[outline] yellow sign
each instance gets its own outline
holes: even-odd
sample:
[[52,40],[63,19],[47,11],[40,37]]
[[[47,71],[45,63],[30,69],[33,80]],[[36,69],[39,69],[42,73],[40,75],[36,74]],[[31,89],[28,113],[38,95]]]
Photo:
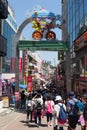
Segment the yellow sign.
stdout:
[[2,97],[3,103],[3,107],[9,107],[9,99],[6,95],[5,97]]

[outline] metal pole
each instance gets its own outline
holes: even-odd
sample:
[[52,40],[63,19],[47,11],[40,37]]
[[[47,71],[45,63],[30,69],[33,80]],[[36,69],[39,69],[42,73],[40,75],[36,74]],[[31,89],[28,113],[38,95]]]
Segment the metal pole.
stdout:
[[66,51],[66,82],[67,92],[68,94],[71,90],[71,64],[70,51],[69,39],[69,35],[68,38],[67,42],[68,46],[68,51]]

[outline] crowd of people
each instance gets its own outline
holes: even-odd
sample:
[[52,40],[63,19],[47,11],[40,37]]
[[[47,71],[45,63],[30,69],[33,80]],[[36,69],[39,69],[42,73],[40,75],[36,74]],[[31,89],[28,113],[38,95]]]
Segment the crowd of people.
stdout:
[[76,126],[80,124],[81,126],[81,130],[86,130],[87,124],[87,94],[82,95],[82,97],[79,95],[75,95],[75,94],[73,91],[69,93],[66,99],[62,99],[64,98],[60,95],[59,94],[54,97],[56,98],[52,98],[52,96],[53,95],[49,94],[44,97],[43,96],[41,93],[37,93],[33,95],[34,94],[30,93],[26,96],[26,101],[25,103],[27,115],[26,117],[27,119],[27,123],[34,121],[37,127],[41,126],[41,122],[43,118],[41,118],[45,116],[47,120],[47,127],[49,127],[53,126],[54,130],[64,130],[64,126],[67,125],[67,130],[76,130]]

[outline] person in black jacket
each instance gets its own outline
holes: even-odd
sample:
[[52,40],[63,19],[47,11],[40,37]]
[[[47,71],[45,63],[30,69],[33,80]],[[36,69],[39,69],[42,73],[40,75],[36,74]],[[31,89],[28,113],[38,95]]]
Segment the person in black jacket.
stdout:
[[85,121],[85,125],[83,130],[86,130],[87,124],[87,96],[83,96],[84,100],[84,107],[83,114]]
[[78,102],[78,99],[75,98],[75,94],[72,90],[69,94],[69,98],[67,102],[67,106],[68,118],[68,123],[69,125],[68,130],[76,130],[76,126],[78,122],[79,118],[79,115],[75,113],[74,112],[74,107],[76,102]]

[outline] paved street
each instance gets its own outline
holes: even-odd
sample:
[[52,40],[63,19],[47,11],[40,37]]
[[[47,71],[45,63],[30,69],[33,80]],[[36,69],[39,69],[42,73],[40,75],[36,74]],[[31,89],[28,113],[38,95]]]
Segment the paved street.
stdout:
[[[2,117],[0,114],[0,130],[30,130],[28,129],[33,130],[38,130],[36,129],[44,130],[44,128],[48,130],[53,130],[53,127],[49,127],[49,129],[46,124],[46,118],[44,118],[46,117],[42,118],[42,126],[38,128],[35,126],[34,122],[27,125],[26,120],[26,113],[22,111],[11,111],[10,113],[6,115],[2,115]],[[77,130],[81,130],[79,126],[77,129]],[[67,130],[67,127],[65,127],[64,130]]]

